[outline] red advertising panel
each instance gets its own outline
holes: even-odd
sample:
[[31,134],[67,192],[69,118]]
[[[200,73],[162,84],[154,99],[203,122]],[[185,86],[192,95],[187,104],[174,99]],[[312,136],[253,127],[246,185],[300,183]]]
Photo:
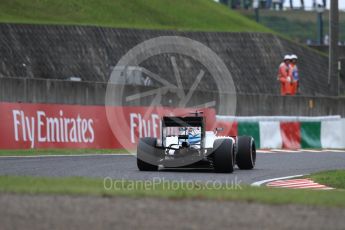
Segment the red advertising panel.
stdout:
[[301,142],[300,123],[298,122],[281,122],[280,125],[281,134],[282,138],[282,148],[285,149],[300,149],[301,147]]
[[219,128],[223,128],[223,130],[222,131],[218,131],[217,134],[219,136],[237,136],[238,134],[238,123],[236,122],[232,122],[220,120],[216,120],[216,127]]
[[[138,138],[147,136],[160,137],[161,129],[161,117],[165,115],[178,115],[185,116],[194,110],[190,109],[174,109],[161,107],[152,109],[148,107],[114,107],[94,106],[69,105],[47,104],[2,103],[1,103],[0,104],[0,149],[7,149],[49,148],[132,148],[136,146]],[[210,130],[215,122],[215,111],[212,109],[203,109],[204,113],[207,118],[207,130]]]

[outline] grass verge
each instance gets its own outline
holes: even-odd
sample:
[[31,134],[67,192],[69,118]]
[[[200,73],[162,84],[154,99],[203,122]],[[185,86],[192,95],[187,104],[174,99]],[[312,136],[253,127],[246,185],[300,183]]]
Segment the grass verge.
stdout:
[[106,180],[74,177],[68,178],[48,178],[32,177],[10,176],[0,176],[0,192],[10,193],[41,194],[81,195],[108,196],[152,197],[179,199],[200,199],[223,200],[238,201],[257,202],[271,204],[298,204],[322,206],[326,206],[345,207],[345,195],[344,191],[339,190],[324,191],[302,190],[295,190],[260,187],[220,185],[221,184],[206,184],[198,182],[191,183],[155,181],[151,181],[147,182],[139,181]]
[[66,1],[46,0],[0,0],[0,22],[17,23],[43,24],[76,25],[92,25],[109,27],[124,28],[163,29],[200,31],[263,32],[273,32],[269,29],[251,20],[237,12],[229,10],[228,8],[211,0],[176,0],[172,1],[152,0],[71,0]]
[[128,151],[124,149],[25,149],[23,150],[0,150],[0,156],[36,156],[63,155],[74,155],[93,154],[111,154],[128,153]]
[[340,189],[345,189],[345,170],[331,170],[333,171],[328,171],[316,173],[311,175],[310,178],[319,183],[325,185],[335,188]]

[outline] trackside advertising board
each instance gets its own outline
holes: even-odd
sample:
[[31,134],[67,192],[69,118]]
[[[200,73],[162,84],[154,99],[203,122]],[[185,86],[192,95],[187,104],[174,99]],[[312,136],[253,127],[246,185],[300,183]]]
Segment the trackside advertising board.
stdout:
[[[148,136],[155,137],[160,137],[161,133],[161,118],[165,115],[186,116],[191,112],[196,111],[191,109],[174,109],[162,107],[153,109],[148,107],[116,107],[92,106],[70,105],[48,104],[8,103],[0,103],[0,149],[18,149],[41,148],[135,148],[139,138]],[[215,123],[215,111],[212,109],[204,109],[204,113],[207,118],[207,126],[208,128]]]
[[312,119],[309,121],[259,121],[227,121],[218,118],[217,120],[218,126],[225,127],[224,131],[218,134],[226,136],[230,135],[235,136],[248,135],[254,137],[257,148],[266,149],[315,149],[326,148],[345,149],[345,119],[337,119],[316,121]]
[[[105,149],[112,148],[136,149],[139,137],[161,137],[161,117],[166,116],[191,116],[190,112],[195,112],[195,109],[191,109],[160,107],[117,107],[69,105],[61,104],[39,104],[17,103],[0,103],[0,149],[60,148],[101,148]],[[206,130],[210,131],[217,127],[225,128],[217,134],[223,136],[249,135],[254,137],[257,147],[266,149],[275,148],[291,149],[308,148],[345,148],[345,119],[314,121],[291,122],[277,121],[253,121],[249,122],[239,121],[227,121],[216,117],[214,109],[203,109],[206,120]]]

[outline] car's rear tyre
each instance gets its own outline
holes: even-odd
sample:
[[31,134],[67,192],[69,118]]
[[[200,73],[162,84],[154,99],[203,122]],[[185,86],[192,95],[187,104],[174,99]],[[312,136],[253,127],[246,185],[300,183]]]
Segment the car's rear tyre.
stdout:
[[[158,165],[157,156],[156,152],[157,152],[156,148],[157,140],[156,138],[141,138],[138,145],[137,150],[137,165],[139,170],[142,171],[157,171],[158,169]],[[153,164],[157,161],[157,165]]]
[[234,160],[233,145],[233,141],[230,139],[217,139],[214,141],[213,148],[213,164],[215,172],[220,173],[232,173],[234,169]]
[[237,138],[237,145],[236,152],[237,150],[236,157],[236,163],[240,170],[241,169],[248,170],[254,168],[256,160],[256,150],[254,138],[249,136],[240,136],[238,137]]

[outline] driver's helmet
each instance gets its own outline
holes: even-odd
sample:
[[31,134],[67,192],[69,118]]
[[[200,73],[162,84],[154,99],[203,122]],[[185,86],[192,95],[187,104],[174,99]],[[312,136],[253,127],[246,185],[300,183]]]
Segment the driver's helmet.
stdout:
[[200,143],[201,139],[201,132],[199,127],[188,127],[188,142],[191,144],[196,144]]

